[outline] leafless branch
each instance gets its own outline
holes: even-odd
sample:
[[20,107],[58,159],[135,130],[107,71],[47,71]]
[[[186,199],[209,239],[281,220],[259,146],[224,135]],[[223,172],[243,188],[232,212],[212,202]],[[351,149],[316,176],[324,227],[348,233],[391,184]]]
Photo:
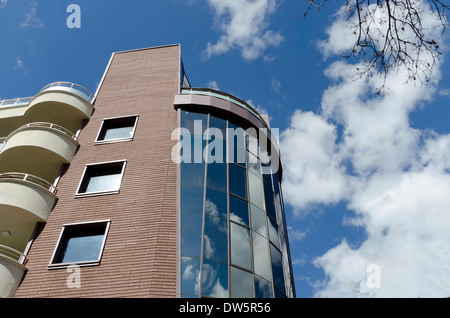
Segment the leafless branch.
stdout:
[[[357,57],[361,59],[363,67],[357,69],[359,77],[371,76],[376,73],[384,76],[384,82],[377,92],[380,93],[384,88],[388,71],[403,68],[407,71],[407,79],[426,83],[441,54],[439,43],[442,34],[448,26],[447,15],[450,5],[448,1],[434,0],[346,0],[342,12],[347,20],[353,24],[351,29],[356,39],[350,51],[345,56],[346,58]],[[435,33],[424,27],[424,3],[428,5],[436,20],[435,28],[441,32],[437,37],[430,35]],[[313,10],[320,11],[323,6],[327,5],[328,0],[305,0],[307,3],[304,18]]]

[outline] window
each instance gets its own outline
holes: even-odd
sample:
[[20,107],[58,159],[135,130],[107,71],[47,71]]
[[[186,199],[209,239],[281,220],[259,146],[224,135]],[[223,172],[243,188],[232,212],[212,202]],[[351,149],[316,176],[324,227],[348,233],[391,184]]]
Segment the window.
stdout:
[[84,174],[80,183],[76,196],[83,196],[118,193],[119,191],[124,171],[126,165],[126,161],[118,161],[116,162],[111,162],[87,165],[85,169]]
[[129,141],[133,139],[136,126],[138,120],[138,116],[133,116],[105,119],[102,124],[98,135],[96,141],[97,144],[112,142]]
[[64,226],[51,261],[49,268],[59,268],[74,264],[87,266],[88,265],[99,265],[108,230],[110,225],[110,220],[94,222],[70,224]]

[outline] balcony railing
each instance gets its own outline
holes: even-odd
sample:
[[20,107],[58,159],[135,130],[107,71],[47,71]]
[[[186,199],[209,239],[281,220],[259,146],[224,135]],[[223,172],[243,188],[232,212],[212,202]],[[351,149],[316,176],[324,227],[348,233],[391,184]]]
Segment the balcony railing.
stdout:
[[62,89],[66,89],[82,97],[91,103],[92,103],[95,97],[90,91],[83,87],[79,85],[73,83],[67,82],[57,82],[46,85],[43,89],[42,87],[41,93],[42,92],[55,89],[56,90]]
[[[17,131],[19,130],[23,130],[23,129],[36,127],[37,128],[49,128],[49,129],[58,131],[69,137],[75,141],[77,141],[77,138],[75,134],[74,134],[69,130],[61,126],[55,124],[43,122],[34,122],[36,123],[31,123],[24,125],[17,129]],[[2,142],[0,137],[0,143]],[[7,137],[5,140],[6,141]]]
[[247,110],[254,115],[263,123],[268,126],[266,122],[254,108],[244,101],[232,95],[219,91],[213,89],[205,88],[182,88],[181,93],[184,94],[203,95],[215,97],[225,100],[229,101]]
[[[83,98],[92,104],[95,98],[95,96],[90,91],[83,87],[74,83],[66,82],[57,82],[46,85],[43,89],[42,87],[41,92],[52,90],[62,90],[66,91],[71,92]],[[0,108],[24,106],[28,105],[34,97],[28,97],[24,98],[20,98],[5,100],[0,100]]]
[[25,98],[21,98],[6,100],[1,100],[0,103],[0,108],[12,107],[25,106],[29,104],[32,99],[32,97],[27,97]]
[[16,262],[23,265],[25,263],[26,257],[24,254],[10,247],[6,246],[0,244],[0,255]]
[[9,180],[30,183],[38,186],[56,195],[57,189],[56,191],[56,187],[47,181],[43,179],[29,174],[12,172],[13,173],[1,173],[0,176],[0,182],[4,180],[7,181]]

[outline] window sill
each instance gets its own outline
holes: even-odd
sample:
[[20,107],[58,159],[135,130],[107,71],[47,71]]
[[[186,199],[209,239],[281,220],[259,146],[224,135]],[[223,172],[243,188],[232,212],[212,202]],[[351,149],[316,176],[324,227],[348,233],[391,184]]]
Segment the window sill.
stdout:
[[48,270],[65,269],[69,268],[70,267],[82,267],[95,266],[99,266],[100,264],[100,260],[96,260],[94,261],[85,261],[79,262],[61,263],[49,264],[48,266]]
[[83,193],[79,193],[75,194],[75,198],[83,198],[88,197],[101,196],[108,195],[119,194],[120,191],[119,190],[115,190],[113,191],[109,191],[97,192]]
[[119,139],[108,140],[100,141],[96,141],[95,140],[94,145],[98,145],[111,144],[125,142],[129,142],[133,141],[134,138],[123,138]]

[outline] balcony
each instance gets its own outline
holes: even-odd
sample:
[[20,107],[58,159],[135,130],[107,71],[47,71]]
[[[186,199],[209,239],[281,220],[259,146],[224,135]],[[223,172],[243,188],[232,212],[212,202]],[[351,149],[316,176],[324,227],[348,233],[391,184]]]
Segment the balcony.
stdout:
[[23,264],[25,260],[25,256],[20,252],[16,250],[6,246],[0,244],[0,282],[3,282],[0,285],[0,298],[12,298],[14,295],[21,281],[26,270],[26,268]]
[[0,101],[0,118],[5,119],[0,124],[0,134],[13,130],[19,126],[29,122],[51,122],[67,128],[72,132],[76,132],[79,128],[83,119],[89,119],[93,112],[93,103],[95,96],[86,89],[74,83],[62,82],[57,82],[48,85],[41,89],[39,93],[33,97],[22,98]]
[[0,140],[0,173],[13,171],[32,174],[53,183],[63,164],[69,164],[72,160],[79,146],[75,136],[72,132],[58,125],[40,122],[42,123],[32,123],[24,125],[13,132],[3,141],[3,146],[1,146],[2,140]]
[[4,173],[0,175],[0,245],[4,245],[19,251],[24,250],[38,222],[46,222],[57,200],[56,191],[55,187],[47,181],[32,175],[20,173]]

